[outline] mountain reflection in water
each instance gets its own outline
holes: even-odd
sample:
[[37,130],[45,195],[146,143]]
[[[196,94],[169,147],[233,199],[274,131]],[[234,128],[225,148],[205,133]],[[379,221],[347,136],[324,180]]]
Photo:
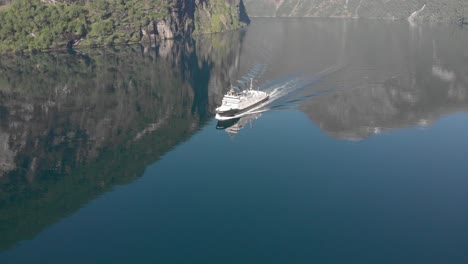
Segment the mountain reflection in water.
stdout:
[[[0,63],[0,250],[13,246],[16,242],[32,238],[45,227],[80,208],[100,194],[110,190],[116,185],[127,184],[142,175],[145,168],[179,143],[187,139],[207,122],[224,93],[220,88],[225,87],[235,68],[242,36],[242,32],[232,32],[222,35],[215,35],[198,39],[196,44],[192,41],[181,42],[166,41],[155,47],[147,46],[118,47],[114,49],[82,50],[73,55],[52,53],[17,56],[3,56]],[[221,45],[227,48],[220,52],[212,53],[213,45]]]
[[224,121],[218,121],[216,127],[217,129],[221,129],[224,130],[232,137],[239,133],[241,129],[243,129],[246,125],[250,124],[251,127],[253,122],[253,121],[261,117],[261,113],[250,113],[238,118],[236,118]]
[[362,139],[386,130],[421,125],[429,125],[445,114],[468,110],[468,55],[466,47],[468,40],[468,29],[459,27],[442,25],[413,26],[406,22],[335,19],[264,19],[256,19],[247,32],[240,61],[248,61],[240,68],[244,68],[253,63],[263,63],[268,66],[262,77],[267,89],[284,86],[288,92],[269,107],[275,108],[287,108],[296,105],[315,123],[332,137],[339,139]]
[[361,28],[352,29],[344,47],[344,62],[350,65],[334,77],[334,82],[344,86],[335,92],[316,97],[301,106],[302,110],[323,129],[336,138],[351,139],[361,139],[386,130],[418,125],[428,126],[444,115],[460,111],[468,111],[468,57],[463,47],[468,41],[468,32],[460,30],[448,31],[438,26],[417,29],[411,28],[406,29],[400,26],[399,28],[373,32],[375,39],[371,50],[355,38],[363,33]]
[[[305,136],[313,137],[297,117],[306,117],[334,139],[361,140],[383,131],[413,126],[428,126],[443,115],[468,110],[468,31],[461,28],[431,25],[415,27],[404,22],[328,19],[255,19],[245,31],[199,37],[193,40],[163,42],[155,46],[148,45],[78,51],[74,54],[45,53],[33,55],[3,56],[0,61],[0,251],[7,251],[20,241],[35,238],[39,232],[88,204],[92,200],[118,185],[128,184],[142,175],[146,167],[191,137],[210,122],[230,80],[245,87],[251,77],[259,88],[270,93],[271,99],[258,112],[224,124],[213,125],[233,136],[252,124],[253,130],[257,125],[265,131],[280,131],[284,137],[275,138],[273,142],[292,143],[293,154],[284,158],[299,158],[302,163],[291,163],[289,159],[285,164],[305,164],[315,150],[305,149],[297,152],[294,146],[307,146]],[[326,158],[314,175],[322,176],[325,183],[330,177],[348,174]],[[241,147],[232,155],[241,156],[260,138],[267,144],[268,134],[244,136],[244,144],[223,147]],[[265,144],[268,148],[255,147],[256,154],[266,154],[261,163],[252,162],[253,171],[264,172],[261,164],[271,164],[268,152],[271,145]],[[338,143],[315,138],[331,157],[342,152]],[[297,172],[305,180],[312,167],[290,169],[280,163],[283,175]],[[219,150],[218,146],[210,146],[213,134],[207,133],[200,149],[185,154],[195,156],[201,148]],[[258,186],[248,175],[243,178],[236,174],[237,186]],[[197,171],[184,171],[179,174],[201,173],[211,179],[226,180],[209,174],[220,169]],[[276,210],[277,189],[272,189],[266,201]],[[205,215],[199,214],[200,224],[215,210],[207,204]],[[243,193],[227,184],[235,202]],[[274,111],[281,111],[283,122],[288,121],[288,127],[275,120]],[[219,160],[201,160],[202,165],[218,166]],[[313,184],[305,184],[302,195],[313,193]],[[248,198],[257,199],[257,189],[253,188]],[[334,174],[322,174],[330,167],[337,169]],[[291,115],[286,111],[292,108],[302,110]],[[255,209],[245,214],[251,216],[261,212]],[[291,208],[300,203],[285,204]],[[224,143],[217,138],[213,144]],[[271,174],[278,169],[271,166]],[[266,180],[257,178],[257,184]],[[291,249],[299,244],[291,243]],[[167,201],[167,207],[174,205]]]

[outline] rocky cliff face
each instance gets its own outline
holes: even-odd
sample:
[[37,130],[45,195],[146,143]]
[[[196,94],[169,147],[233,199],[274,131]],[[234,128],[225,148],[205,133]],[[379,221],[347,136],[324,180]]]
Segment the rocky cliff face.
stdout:
[[240,28],[250,22],[249,21],[242,0],[196,0],[195,3],[196,6],[194,15],[195,29],[195,33],[211,33]]
[[167,39],[171,39],[175,37],[193,34],[205,34],[228,31],[238,29],[246,25],[250,22],[244,7],[243,0],[177,0],[172,2],[169,0],[170,6],[168,10],[169,15],[163,19],[150,21],[147,25],[142,28],[142,32],[143,38],[147,38],[150,40]]
[[423,20],[446,22],[461,22],[464,15],[464,0],[446,0],[442,1],[436,0],[245,0],[245,4],[250,16],[269,17],[336,17],[359,18],[407,19],[414,21]]

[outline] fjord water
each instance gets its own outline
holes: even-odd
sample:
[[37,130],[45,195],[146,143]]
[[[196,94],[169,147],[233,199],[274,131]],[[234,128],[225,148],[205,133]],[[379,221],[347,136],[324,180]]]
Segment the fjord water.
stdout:
[[[450,25],[411,25],[403,21],[320,19],[255,19],[246,30],[158,44],[78,51],[71,54],[46,53],[2,58],[0,62],[0,166],[0,263],[397,263],[466,263],[468,242],[468,138],[468,29]],[[270,103],[219,130],[213,116],[229,82],[245,86],[251,77],[255,79],[255,85],[271,94]]]

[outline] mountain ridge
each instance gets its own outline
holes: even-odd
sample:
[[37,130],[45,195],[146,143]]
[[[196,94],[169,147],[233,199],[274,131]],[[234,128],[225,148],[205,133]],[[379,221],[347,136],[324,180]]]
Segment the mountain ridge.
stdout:
[[245,4],[250,16],[255,17],[333,17],[356,18],[399,19],[407,19],[412,22],[423,21],[428,21],[452,23],[461,23],[468,12],[466,5],[462,0],[449,0],[445,1],[429,0],[245,0]]

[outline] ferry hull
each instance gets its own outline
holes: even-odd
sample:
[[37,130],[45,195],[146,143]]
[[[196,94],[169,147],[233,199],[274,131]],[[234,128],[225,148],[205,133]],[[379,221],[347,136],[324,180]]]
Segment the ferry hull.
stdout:
[[238,115],[242,114],[254,108],[260,104],[268,100],[270,96],[266,96],[266,97],[247,107],[240,109],[233,109],[226,111],[217,111],[216,119],[221,120],[227,120],[232,119],[239,118]]

